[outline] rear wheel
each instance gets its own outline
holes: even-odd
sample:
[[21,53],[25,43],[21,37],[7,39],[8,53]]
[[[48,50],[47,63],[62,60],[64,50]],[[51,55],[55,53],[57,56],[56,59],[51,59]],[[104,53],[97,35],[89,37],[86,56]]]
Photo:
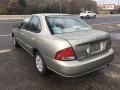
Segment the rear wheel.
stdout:
[[37,52],[35,55],[36,67],[39,72],[41,75],[45,75],[47,73],[47,69],[46,65],[43,60],[40,54]]

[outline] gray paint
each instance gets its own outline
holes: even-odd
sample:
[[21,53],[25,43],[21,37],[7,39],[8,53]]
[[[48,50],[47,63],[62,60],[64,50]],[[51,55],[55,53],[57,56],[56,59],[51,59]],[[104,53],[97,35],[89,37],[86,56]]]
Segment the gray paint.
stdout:
[[[49,29],[45,20],[45,16],[54,15],[60,15],[64,16],[64,14],[37,14],[35,15],[40,17],[42,29],[40,33],[35,33],[21,29],[15,28],[14,27],[13,32],[19,44],[26,50],[31,54],[33,55],[33,49],[35,48],[39,51],[43,58],[48,68],[64,76],[76,76],[81,75],[88,72],[92,71],[108,63],[113,59],[114,53],[114,52],[109,43],[111,42],[109,34],[105,32],[97,30],[82,31],[78,32],[68,33],[51,35],[51,34],[49,31]],[[80,54],[83,50],[87,48],[89,44],[93,43],[96,41],[102,41],[104,40],[108,40],[107,47],[109,46],[110,47],[103,52],[97,53],[96,53],[92,55],[85,56],[83,59]],[[59,61],[54,59],[57,51],[64,49],[69,47],[73,47],[74,50],[77,58],[75,59],[77,60],[69,61]]]

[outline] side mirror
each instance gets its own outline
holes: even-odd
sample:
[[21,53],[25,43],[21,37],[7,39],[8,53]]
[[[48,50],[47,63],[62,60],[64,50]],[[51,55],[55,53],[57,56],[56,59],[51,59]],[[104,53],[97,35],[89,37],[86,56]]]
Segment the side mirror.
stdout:
[[12,26],[15,28],[20,28],[21,26],[21,24],[17,24]]

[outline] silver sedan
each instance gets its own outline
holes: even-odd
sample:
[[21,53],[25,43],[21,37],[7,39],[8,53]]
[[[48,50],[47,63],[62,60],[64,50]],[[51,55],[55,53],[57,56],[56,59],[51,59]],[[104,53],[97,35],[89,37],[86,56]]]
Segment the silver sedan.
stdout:
[[63,76],[69,77],[73,77],[82,75],[93,71],[98,69],[104,65],[110,63],[112,60],[114,56],[114,52],[112,48],[111,47],[111,39],[109,34],[105,32],[99,30],[95,30],[88,25],[80,19],[77,17],[71,15],[65,14],[35,14],[27,17],[19,24],[14,27],[12,32],[12,36],[14,43],[15,47],[19,47],[20,46],[22,47],[34,57],[35,57],[36,66],[40,74],[43,75],[47,73],[47,69],[49,69]]

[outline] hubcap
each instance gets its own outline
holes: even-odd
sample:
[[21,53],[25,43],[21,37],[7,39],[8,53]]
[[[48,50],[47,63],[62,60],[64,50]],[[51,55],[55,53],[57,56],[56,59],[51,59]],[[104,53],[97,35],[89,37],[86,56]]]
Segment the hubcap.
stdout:
[[43,70],[43,63],[42,58],[38,55],[36,55],[36,64],[37,68],[41,73]]

